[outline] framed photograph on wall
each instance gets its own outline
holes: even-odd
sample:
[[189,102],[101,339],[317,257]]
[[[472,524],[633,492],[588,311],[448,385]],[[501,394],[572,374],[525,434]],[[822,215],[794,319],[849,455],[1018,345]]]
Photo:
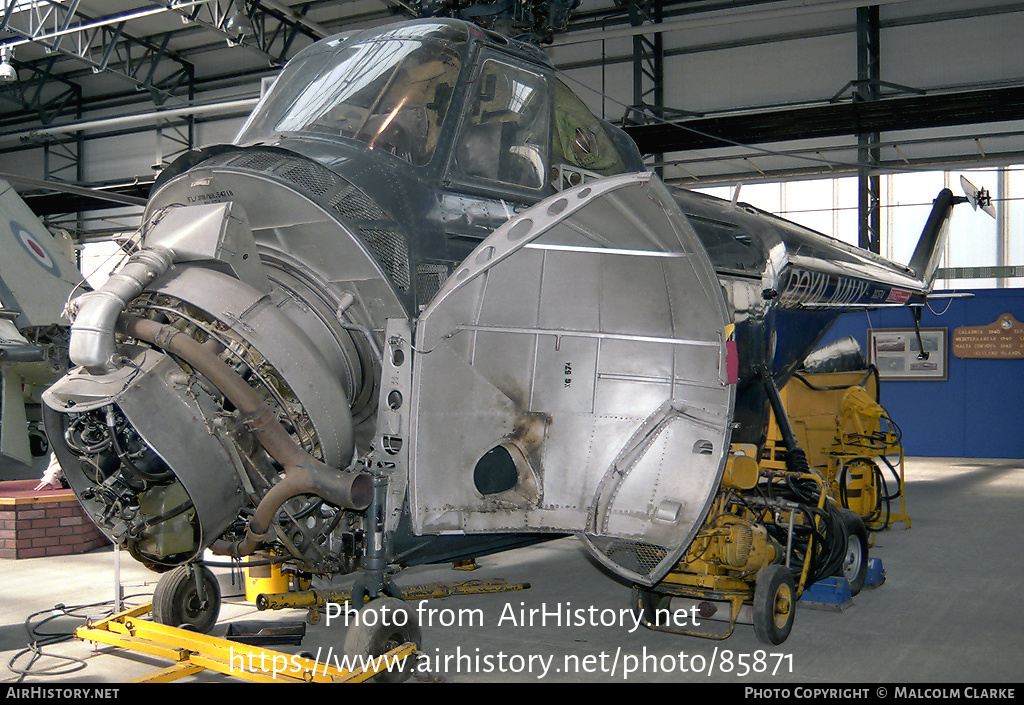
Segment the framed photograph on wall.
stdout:
[[947,336],[947,328],[920,328],[921,342],[927,357],[922,356],[917,334],[914,328],[872,329],[868,331],[869,361],[879,369],[879,377],[884,380],[892,380],[945,381],[948,375]]

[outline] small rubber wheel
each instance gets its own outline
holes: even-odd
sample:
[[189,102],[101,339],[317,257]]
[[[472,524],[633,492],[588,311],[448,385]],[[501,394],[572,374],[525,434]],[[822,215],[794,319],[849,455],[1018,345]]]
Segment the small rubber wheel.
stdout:
[[[206,566],[198,565],[190,567],[183,565],[163,574],[158,582],[153,596],[152,613],[155,621],[165,625],[184,628],[201,633],[208,633],[216,623],[221,603],[221,594],[217,579]],[[203,586],[203,597],[200,597],[195,575],[197,570]]]
[[31,434],[29,438],[31,455],[35,457],[40,457],[47,454],[49,451],[49,442],[45,435],[39,434]]
[[[358,612],[358,620],[349,627],[344,644],[344,653],[352,658],[379,657],[409,641],[421,647],[421,632],[414,613],[403,600],[391,597],[380,597],[369,602]],[[406,681],[415,671],[415,659],[411,656],[405,659],[403,667],[383,670],[372,678],[374,682],[397,683]]]
[[839,512],[846,529],[847,543],[839,575],[847,578],[852,596],[856,596],[862,589],[865,583],[869,557],[869,541],[866,527],[861,517],[852,510],[840,508]]
[[797,603],[795,584],[790,570],[782,565],[774,564],[766,567],[759,574],[756,581],[753,602],[753,625],[756,636],[763,642],[777,645],[782,643],[788,638],[794,622]]

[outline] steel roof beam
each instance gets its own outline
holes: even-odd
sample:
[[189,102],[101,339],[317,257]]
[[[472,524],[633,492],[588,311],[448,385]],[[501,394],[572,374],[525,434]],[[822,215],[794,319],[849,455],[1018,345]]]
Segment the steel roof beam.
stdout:
[[881,98],[875,101],[818,105],[806,107],[688,119],[672,123],[630,126],[623,127],[644,154],[664,153],[808,139],[852,135],[867,132],[885,132],[1017,120],[1024,114],[1024,85],[1004,88],[913,96]]
[[316,39],[327,35],[324,29],[303,19],[310,4],[294,8],[283,7],[276,4],[250,0],[210,0],[189,6],[182,6],[171,0],[150,0],[151,3],[179,14],[183,20],[219,34],[232,46],[240,46],[260,56],[273,65],[283,65],[295,37],[301,34]]
[[[32,44],[44,47],[48,53],[56,53],[90,66],[94,72],[105,72],[128,80],[139,89],[150,90],[158,104],[170,97],[186,78],[194,73],[192,65],[167,50],[166,37],[157,43],[128,34],[124,30],[128,22],[168,11],[165,7],[148,7],[98,19],[86,17],[77,11],[77,1],[66,6],[59,3],[37,3],[18,11],[12,11],[17,0],[4,0],[5,8],[0,25],[0,31],[6,31],[20,37],[0,45],[14,47]],[[178,64],[178,68],[161,80],[156,80],[158,66],[166,59]],[[186,1],[178,6],[201,4]]]

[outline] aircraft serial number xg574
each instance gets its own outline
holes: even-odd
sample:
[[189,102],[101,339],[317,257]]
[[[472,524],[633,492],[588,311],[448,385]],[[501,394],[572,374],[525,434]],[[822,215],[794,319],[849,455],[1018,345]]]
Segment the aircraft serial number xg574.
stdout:
[[[181,157],[160,176],[146,208],[140,246],[105,285],[74,300],[70,352],[75,368],[45,393],[47,431],[70,485],[97,524],[134,557],[164,575],[154,600],[158,620],[211,627],[215,582],[198,565],[205,549],[228,556],[270,554],[305,576],[357,573],[356,602],[394,592],[388,568],[478,556],[554,536],[576,534],[597,560],[639,589],[641,607],[672,591],[666,581],[698,540],[704,561],[721,556],[712,573],[771,591],[759,633],[776,642],[788,635],[794,586],[833,572],[851,534],[829,505],[757,471],[757,457],[780,389],[843,310],[902,304],[929,293],[945,222],[956,198],[943,191],[909,266],[898,265],[755,209],[661,184],[623,132],[597,119],[561,80],[540,51],[455,20],[419,20],[320,40],[293,58],[231,143]],[[797,514],[795,522],[772,522],[784,502]],[[806,471],[794,446],[792,472]]]

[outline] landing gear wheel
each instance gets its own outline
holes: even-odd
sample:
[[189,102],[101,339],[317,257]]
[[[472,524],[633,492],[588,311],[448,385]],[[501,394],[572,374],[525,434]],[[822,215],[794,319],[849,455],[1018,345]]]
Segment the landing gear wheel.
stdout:
[[842,564],[840,574],[847,578],[852,596],[858,595],[865,583],[868,565],[869,551],[869,543],[867,529],[861,517],[850,509],[839,508],[839,512],[846,528],[847,542]]
[[[409,641],[421,647],[421,632],[414,614],[403,600],[392,597],[380,597],[369,602],[359,612],[358,621],[349,627],[344,644],[344,651],[346,655],[354,657],[378,657]],[[394,669],[381,671],[372,680],[376,682],[395,683],[406,681],[412,674],[415,667],[415,660],[409,657],[401,670]]]
[[39,434],[31,434],[29,437],[31,455],[34,457],[40,457],[47,454],[49,451],[49,445],[48,440],[45,435]]
[[188,566],[184,564],[166,573],[159,580],[153,596],[152,614],[155,621],[165,625],[184,628],[201,633],[208,633],[216,623],[219,613],[221,598],[220,588],[216,578],[206,566],[198,565]]
[[777,645],[782,643],[788,638],[794,622],[796,609],[796,588],[791,572],[786,566],[776,564],[767,566],[757,577],[753,601],[753,625],[755,633],[761,641]]

